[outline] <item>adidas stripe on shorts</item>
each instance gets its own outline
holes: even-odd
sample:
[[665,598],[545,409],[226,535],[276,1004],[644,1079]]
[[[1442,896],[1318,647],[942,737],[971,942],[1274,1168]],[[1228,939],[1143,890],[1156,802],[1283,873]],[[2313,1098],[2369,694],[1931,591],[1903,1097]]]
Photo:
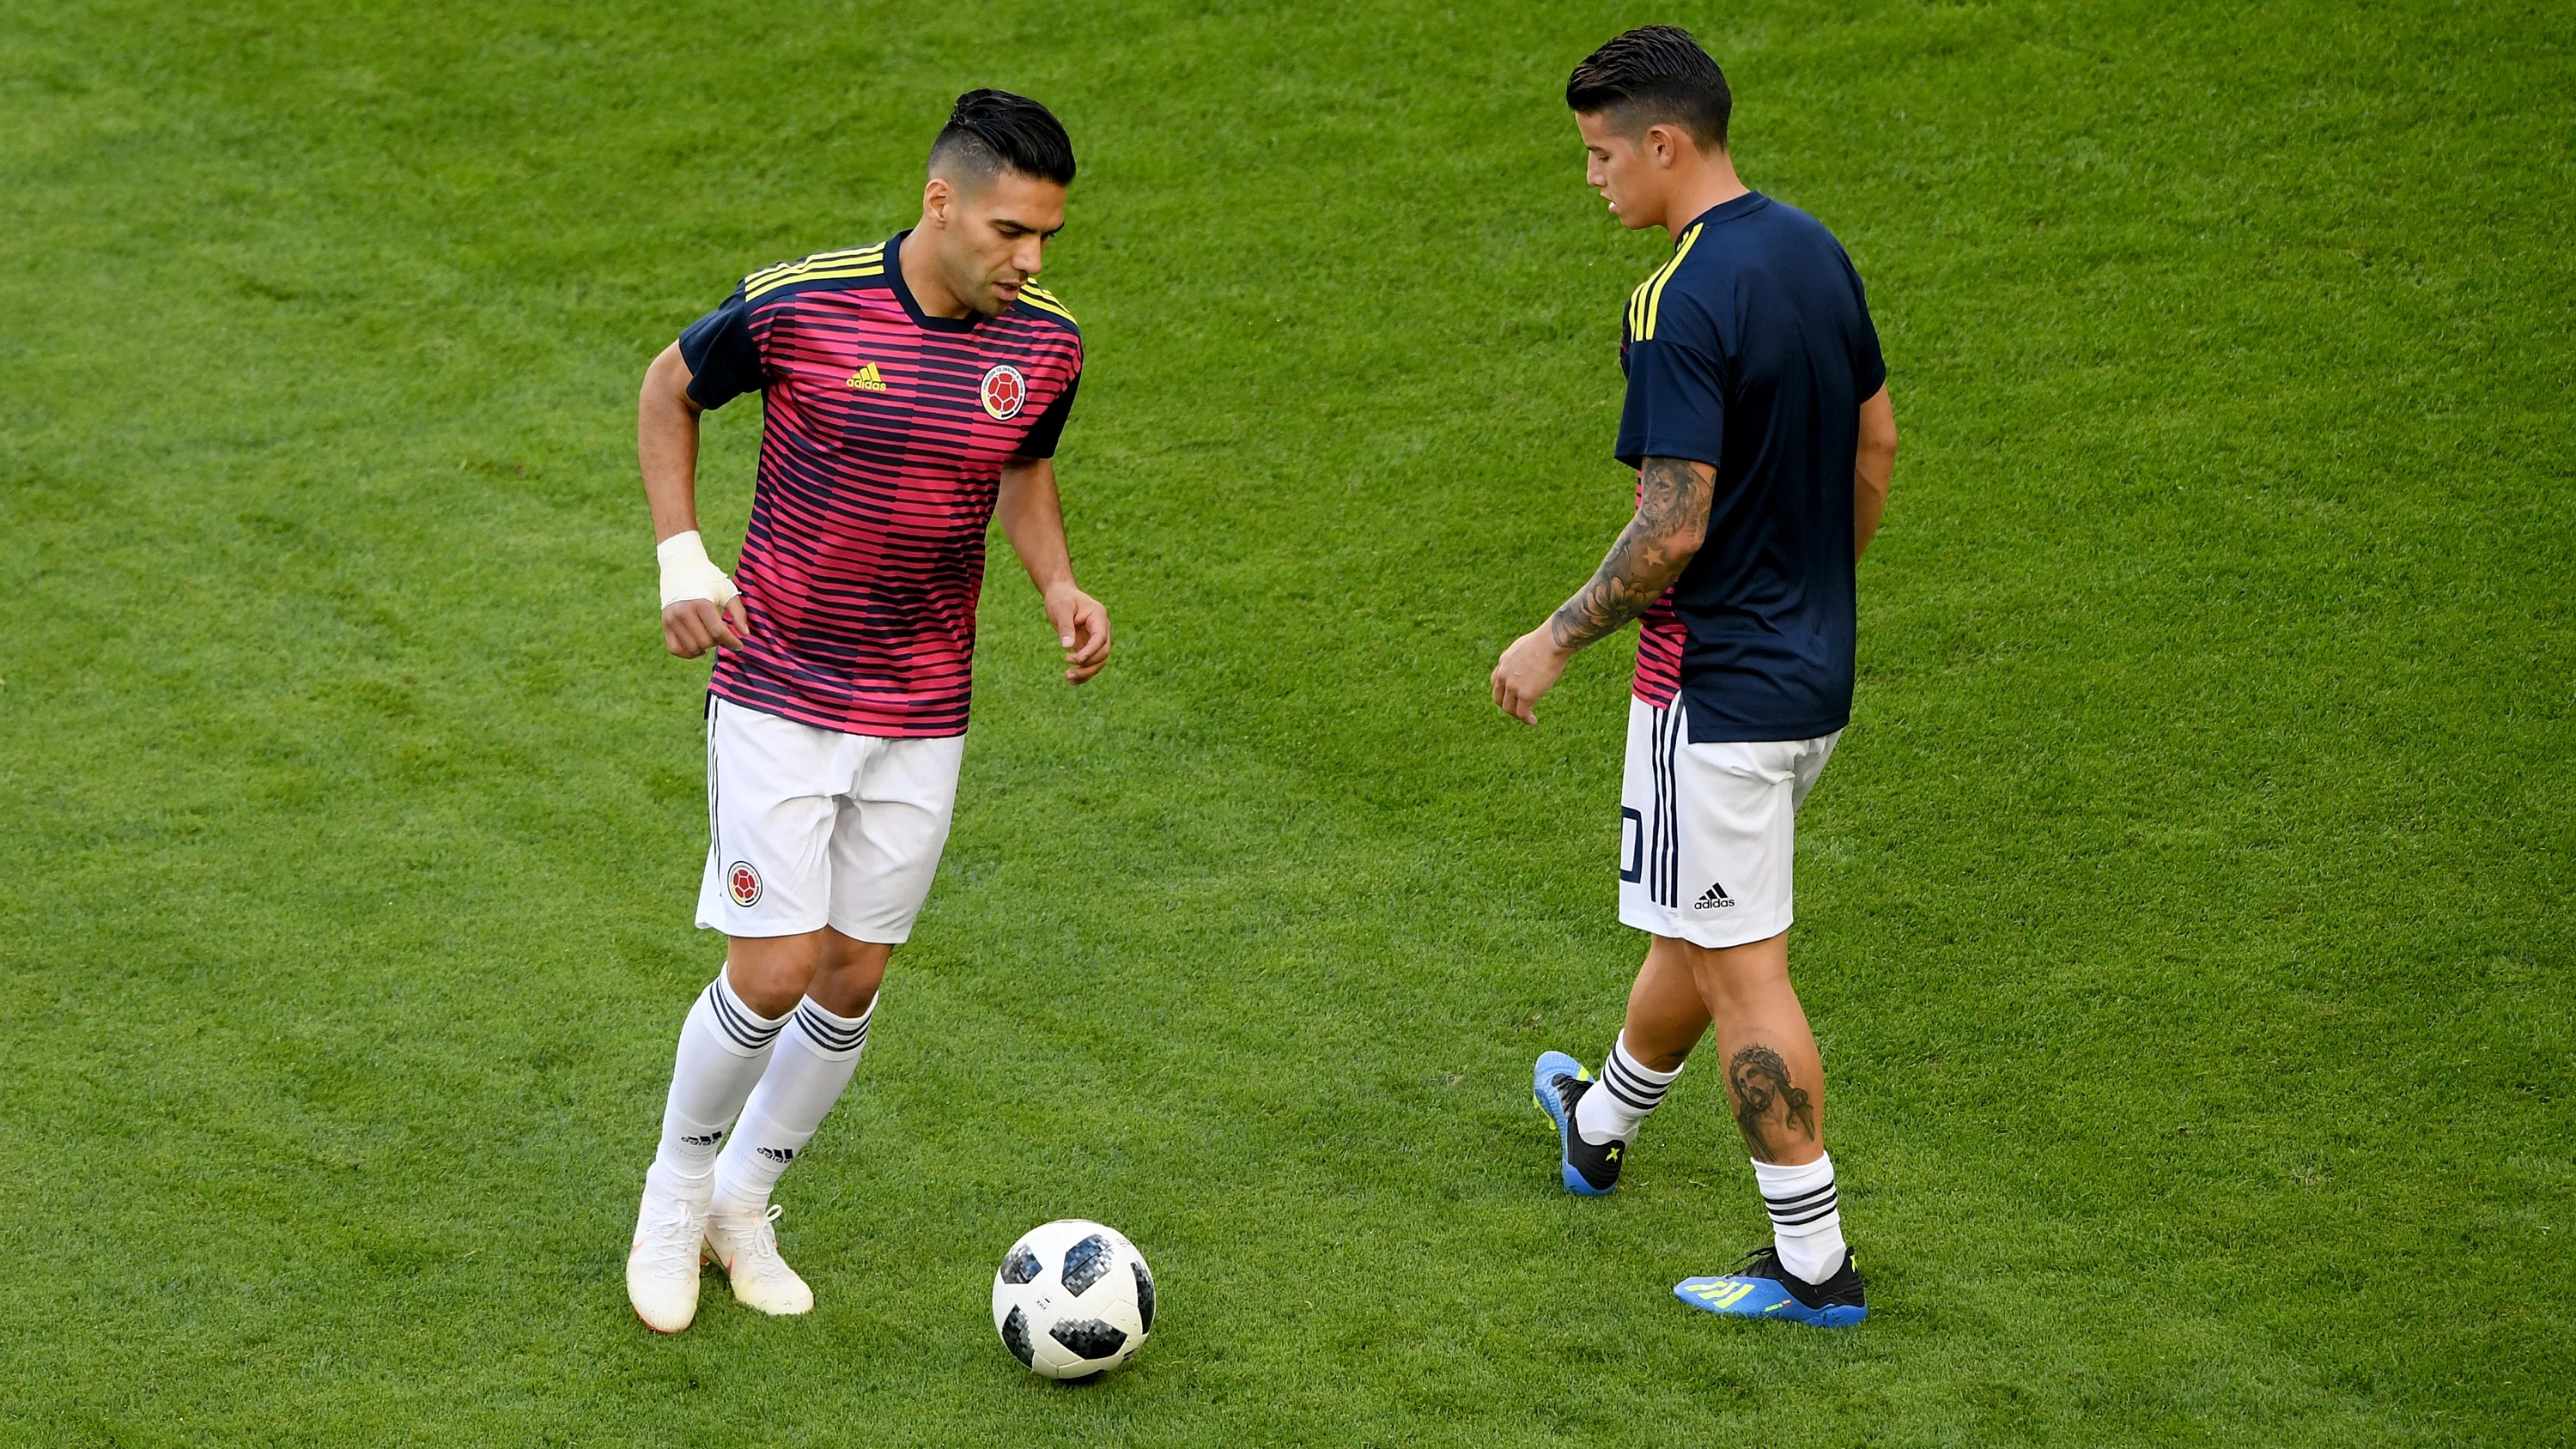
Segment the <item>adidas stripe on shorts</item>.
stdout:
[[1840,738],[1837,733],[1803,741],[1689,743],[1685,702],[1677,695],[1667,709],[1632,698],[1623,788],[1619,915],[1624,925],[1714,948],[1748,944],[1778,934],[1792,923],[1794,819]]
[[798,723],[710,695],[707,730],[710,845],[697,912],[697,925],[742,937],[792,936],[829,926],[860,941],[903,943],[924,903],[949,831],[965,736],[894,738],[849,734]]

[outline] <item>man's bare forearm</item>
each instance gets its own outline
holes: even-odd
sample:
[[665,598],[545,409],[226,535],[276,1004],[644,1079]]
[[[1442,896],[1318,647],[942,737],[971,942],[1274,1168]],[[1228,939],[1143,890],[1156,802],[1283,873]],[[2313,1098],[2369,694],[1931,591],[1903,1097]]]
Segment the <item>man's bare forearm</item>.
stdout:
[[1714,477],[1712,466],[1696,461],[1650,457],[1643,461],[1638,512],[1621,533],[1593,578],[1553,614],[1548,627],[1555,647],[1570,653],[1610,634],[1648,609],[1676,580],[1705,541]]
[[700,442],[699,409],[686,393],[691,375],[675,344],[654,360],[639,393],[638,456],[657,541],[697,529],[695,509],[695,471]]
[[1876,459],[1864,454],[1856,464],[1854,486],[1854,545],[1855,563],[1865,553],[1880,526],[1887,502],[1889,475],[1892,470],[1893,454]]
[[1050,460],[1015,459],[1006,464],[1000,483],[996,512],[1008,542],[1020,558],[1041,595],[1057,585],[1074,582],[1058,487]]
[[1854,549],[1856,562],[1865,552],[1880,525],[1888,499],[1898,441],[1891,400],[1885,386],[1860,405],[1854,480]]

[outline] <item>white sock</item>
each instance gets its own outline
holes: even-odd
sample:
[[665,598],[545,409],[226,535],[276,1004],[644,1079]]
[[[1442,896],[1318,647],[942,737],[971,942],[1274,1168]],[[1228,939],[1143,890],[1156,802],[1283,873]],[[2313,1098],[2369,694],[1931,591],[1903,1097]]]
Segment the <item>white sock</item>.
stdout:
[[1847,1249],[1841,1229],[1834,1171],[1829,1155],[1822,1155],[1813,1162],[1790,1166],[1753,1161],[1758,1186],[1775,1228],[1775,1248],[1783,1268],[1811,1284],[1824,1282],[1840,1268]]
[[874,1001],[856,1018],[839,1017],[807,997],[798,1005],[715,1168],[716,1202],[728,1214],[765,1210],[777,1180],[809,1141],[850,1081],[866,1041]]
[[1646,1115],[1658,1105],[1683,1068],[1661,1073],[1645,1066],[1626,1050],[1623,1031],[1604,1061],[1602,1071],[1594,1087],[1583,1094],[1576,1107],[1575,1124],[1581,1139],[1594,1146],[1602,1146],[1613,1140],[1633,1141]]
[[763,1019],[744,1004],[721,972],[695,1001],[682,1027],[656,1158],[646,1178],[648,1189],[704,1204],[712,1190],[712,1171],[724,1137],[770,1061],[773,1046],[788,1018]]

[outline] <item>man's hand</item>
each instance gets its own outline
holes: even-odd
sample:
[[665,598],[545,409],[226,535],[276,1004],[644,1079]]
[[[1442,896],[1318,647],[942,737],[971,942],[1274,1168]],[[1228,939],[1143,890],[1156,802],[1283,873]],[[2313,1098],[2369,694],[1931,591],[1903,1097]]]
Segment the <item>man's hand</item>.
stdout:
[[994,513],[1041,595],[1046,614],[1065,650],[1066,682],[1079,685],[1100,672],[1110,656],[1111,626],[1105,607],[1075,585],[1052,460],[1013,458],[1004,463]]
[[714,646],[741,648],[742,636],[748,633],[747,612],[738,593],[721,608],[708,599],[685,599],[674,602],[662,611],[662,620],[668,652],[681,658],[695,658]]
[[708,558],[698,533],[692,529],[663,538],[657,546],[666,648],[678,657],[693,658],[714,646],[739,647],[748,630],[747,612],[734,582]]
[[1571,658],[1572,651],[1559,647],[1554,640],[1552,626],[1546,624],[1516,639],[1502,655],[1491,675],[1492,699],[1505,712],[1527,724],[1536,724],[1533,705],[1556,684]]
[[1065,650],[1067,683],[1079,685],[1100,672],[1108,661],[1111,648],[1111,624],[1104,605],[1070,583],[1060,583],[1044,594],[1044,608]]

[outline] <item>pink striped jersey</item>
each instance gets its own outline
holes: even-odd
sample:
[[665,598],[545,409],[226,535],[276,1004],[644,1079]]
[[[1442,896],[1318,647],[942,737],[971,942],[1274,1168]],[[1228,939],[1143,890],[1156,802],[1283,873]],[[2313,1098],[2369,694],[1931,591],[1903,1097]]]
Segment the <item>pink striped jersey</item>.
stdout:
[[967,729],[975,627],[988,527],[1006,459],[1052,457],[1074,400],[1084,356],[1076,322],[1052,295],[1030,285],[1001,316],[954,319],[924,315],[901,276],[900,234],[885,243],[805,257],[751,273],[725,302],[681,335],[692,400],[710,409],[755,389],[763,394],[763,428],[754,501],[735,577],[750,615],[743,648],[719,650],[710,693],[748,708],[844,733],[889,737],[957,736]]

